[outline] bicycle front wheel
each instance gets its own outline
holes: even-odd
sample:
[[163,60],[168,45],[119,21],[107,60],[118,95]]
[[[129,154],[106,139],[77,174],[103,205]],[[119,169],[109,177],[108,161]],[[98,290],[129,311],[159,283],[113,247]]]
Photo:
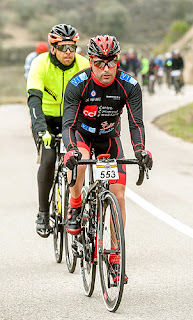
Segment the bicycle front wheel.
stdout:
[[[94,219],[91,219],[91,215],[94,216],[93,213],[97,213],[95,212],[96,208],[96,205],[91,203],[91,199],[88,199],[86,203],[83,205],[82,210],[83,214],[82,221],[82,230],[81,234],[82,244],[82,256],[80,262],[81,273],[85,295],[89,297],[93,294],[95,284],[96,270],[96,264],[94,261],[94,254],[96,243],[96,232],[95,223]],[[83,202],[86,197],[88,192],[88,189],[85,185],[82,189],[82,196]]]
[[58,181],[54,184],[53,195],[51,205],[51,215],[50,219],[53,225],[53,236],[54,248],[54,252],[57,263],[59,263],[62,261],[63,251],[63,227],[62,223],[61,206],[61,202],[60,198],[61,187]]
[[[75,242],[75,236],[67,232],[66,229],[65,224],[64,226],[64,232],[65,250],[65,254],[67,267],[69,272],[72,273],[74,272],[76,268],[77,258],[77,250]],[[67,181],[66,181],[64,197],[64,221],[66,221],[69,204],[70,194],[69,188],[67,186]]]
[[101,200],[100,205],[99,229],[98,232],[98,254],[99,272],[102,294],[103,299],[105,304],[107,308],[110,312],[115,312],[118,308],[120,304],[122,297],[124,285],[125,277],[125,246],[124,231],[121,212],[118,202],[115,196],[111,192],[107,192]]

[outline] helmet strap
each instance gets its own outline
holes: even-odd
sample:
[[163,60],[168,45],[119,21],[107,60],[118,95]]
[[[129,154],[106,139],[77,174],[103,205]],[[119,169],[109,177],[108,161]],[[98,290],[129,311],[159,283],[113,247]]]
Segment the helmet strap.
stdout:
[[93,58],[89,57],[90,68],[92,69],[92,59]]

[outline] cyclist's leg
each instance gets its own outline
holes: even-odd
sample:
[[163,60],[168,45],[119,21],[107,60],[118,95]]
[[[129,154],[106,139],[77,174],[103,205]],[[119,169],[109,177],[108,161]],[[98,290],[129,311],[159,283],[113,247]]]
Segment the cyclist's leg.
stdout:
[[[78,166],[77,174],[77,178],[75,186],[71,188],[71,196],[74,198],[78,198],[80,196],[84,181],[84,178],[86,167],[85,165],[80,165],[82,166]],[[80,159],[89,159],[90,157],[90,153],[86,148],[80,147],[78,148],[82,155],[82,158]]]
[[46,149],[43,145],[42,150],[42,156],[40,166],[38,172],[38,183],[39,203],[39,211],[41,211],[45,212],[49,211],[49,193],[53,182],[54,172],[55,167],[56,153],[55,149]]
[[56,154],[54,149],[47,149],[46,150],[44,146],[42,146],[42,154],[41,161],[37,176],[38,184],[39,209],[39,211],[37,215],[36,226],[36,230],[39,235],[45,238],[48,237],[51,231],[51,228],[49,224],[49,195],[51,187],[53,182],[55,163]]
[[[70,204],[69,213],[67,216],[66,226],[66,230],[70,233],[75,235],[76,234],[80,233],[81,229],[81,215],[80,217],[82,202],[81,195],[81,191],[83,186],[86,167],[81,165],[82,166],[78,166],[76,184],[70,189],[71,193]],[[82,159],[89,159],[90,157],[90,142],[83,139],[82,135],[80,135],[77,131],[76,135],[77,143],[78,148],[82,155]]]
[[[82,159],[89,159],[90,157],[90,151],[91,145],[90,140],[85,137],[77,131],[76,134],[77,146],[82,155]],[[80,166],[78,166],[77,174],[77,178],[75,186],[71,188],[71,197],[76,198],[80,197],[82,188],[84,182],[84,178],[86,167],[87,166],[82,165]]]
[[125,227],[126,219],[125,202],[125,185],[117,183],[115,184],[111,184],[110,187],[110,191],[115,195],[117,199],[121,210],[123,222],[123,226]]
[[[55,147],[51,146],[51,149],[46,149],[43,144],[42,149],[42,153],[40,166],[38,170],[37,178],[38,182],[39,211],[36,219],[37,226],[37,233],[43,237],[48,237],[51,229],[49,225],[49,194],[52,186],[54,175],[56,156],[56,152]],[[56,135],[61,132],[61,117],[54,119],[51,116],[48,120],[46,117],[47,126],[49,132]],[[37,141],[37,133],[33,130],[34,141]]]

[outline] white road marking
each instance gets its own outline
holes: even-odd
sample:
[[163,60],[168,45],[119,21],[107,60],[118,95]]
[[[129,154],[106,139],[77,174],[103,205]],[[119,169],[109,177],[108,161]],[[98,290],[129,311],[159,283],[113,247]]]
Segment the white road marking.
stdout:
[[138,195],[130,189],[126,187],[125,193],[127,197],[133,201],[138,205],[147,211],[151,214],[159,219],[169,225],[173,228],[190,237],[191,238],[193,238],[193,229],[182,223],[176,219],[172,217],[168,214],[161,210],[156,207],[149,202],[144,199],[140,196]]

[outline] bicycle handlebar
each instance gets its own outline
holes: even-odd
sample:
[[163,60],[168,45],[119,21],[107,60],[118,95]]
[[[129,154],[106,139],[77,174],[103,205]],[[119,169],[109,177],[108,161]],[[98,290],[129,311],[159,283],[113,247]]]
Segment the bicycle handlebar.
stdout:
[[[148,170],[148,168],[144,165],[139,164],[139,160],[137,159],[116,159],[117,164],[135,164],[139,165],[139,174],[138,181],[137,179],[136,185],[140,186],[143,182],[144,178],[145,173],[146,174],[146,178],[149,179]],[[97,163],[97,159],[83,159],[76,162],[78,163],[76,164],[80,165],[95,164]],[[75,166],[76,168],[78,167],[76,166]]]
[[[117,164],[137,164],[139,167],[139,175],[136,185],[140,186],[143,182],[144,180],[144,176],[146,173],[146,178],[149,179],[148,169],[145,165],[141,165],[141,164],[138,159],[116,159]],[[83,159],[78,161],[77,160],[77,165],[97,164],[97,159]],[[72,171],[72,175],[70,183],[68,184],[70,188],[74,186],[76,182],[77,172],[77,167],[76,165]],[[39,136],[37,142],[37,147],[38,155],[39,155],[42,142],[42,138],[43,137]],[[59,135],[57,136],[52,135],[52,143],[55,144],[59,142],[60,142],[61,137]],[[111,159],[105,159],[106,162],[108,162],[108,160],[113,160]]]

